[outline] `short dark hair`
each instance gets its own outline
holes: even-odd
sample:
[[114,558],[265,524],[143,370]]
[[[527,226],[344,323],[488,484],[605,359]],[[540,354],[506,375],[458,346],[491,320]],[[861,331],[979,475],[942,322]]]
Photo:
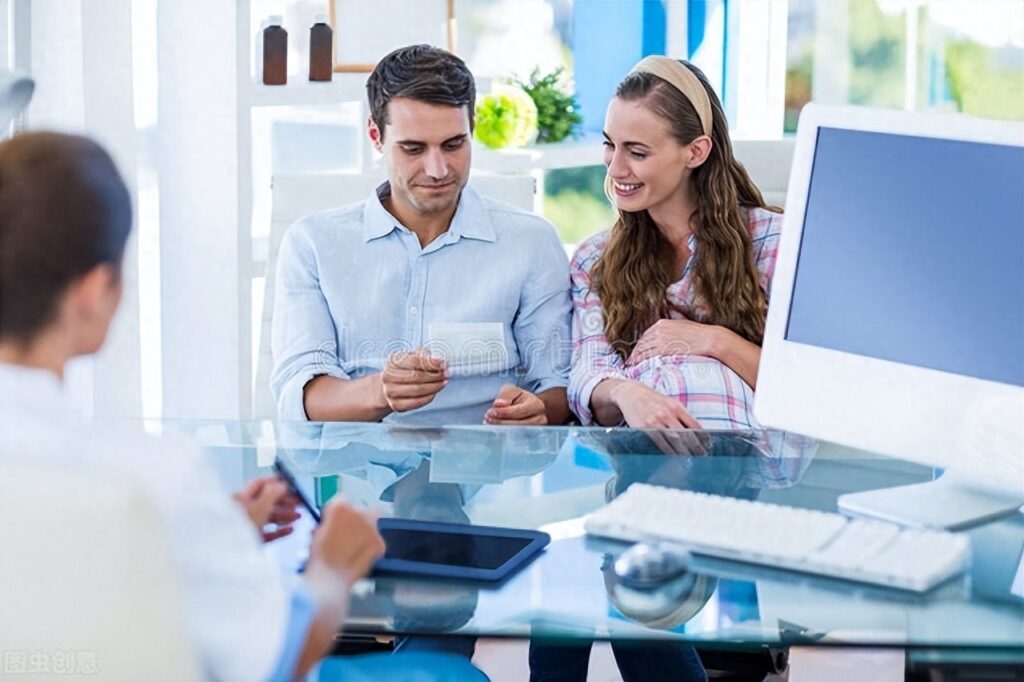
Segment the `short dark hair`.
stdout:
[[38,132],[22,134],[0,144],[0,338],[28,344],[52,322],[61,296],[72,282],[102,264],[110,264],[118,274],[132,223],[132,208],[128,191],[111,158],[98,144],[84,137],[56,133]]
[[442,49],[424,44],[418,44],[397,49],[383,58],[368,78],[366,85],[371,116],[383,135],[385,127],[389,121],[387,107],[390,100],[397,97],[404,97],[428,103],[458,107],[467,106],[471,131],[474,125],[475,101],[475,84],[472,74],[462,59]]

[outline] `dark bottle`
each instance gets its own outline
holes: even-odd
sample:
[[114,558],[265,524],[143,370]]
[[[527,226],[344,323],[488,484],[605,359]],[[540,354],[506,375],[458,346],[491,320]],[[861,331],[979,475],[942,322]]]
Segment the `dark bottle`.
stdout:
[[270,19],[270,24],[263,31],[263,64],[262,75],[263,83],[267,85],[284,85],[287,81],[287,65],[288,39],[287,32],[281,25],[282,17],[273,15]]
[[325,17],[321,15],[316,17],[315,24],[310,28],[309,69],[309,81],[331,81],[333,73],[333,59],[332,55],[333,47],[333,32]]

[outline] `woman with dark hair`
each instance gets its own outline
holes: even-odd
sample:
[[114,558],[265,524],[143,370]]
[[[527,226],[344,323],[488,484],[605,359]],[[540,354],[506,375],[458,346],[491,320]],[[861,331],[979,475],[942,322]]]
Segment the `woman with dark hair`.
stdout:
[[[129,193],[108,153],[88,138],[52,133],[28,133],[0,143],[0,473],[23,463],[45,471],[76,471],[129,482],[151,502],[161,521],[169,557],[181,587],[182,609],[189,638],[199,657],[204,679],[237,680],[300,679],[329,652],[347,611],[349,591],[385,550],[374,519],[342,503],[328,503],[313,539],[304,575],[294,583],[283,578],[275,562],[262,551],[262,543],[283,533],[297,517],[286,485],[277,479],[260,479],[230,500],[207,465],[192,450],[172,441],[88,421],[75,415],[63,386],[64,366],[73,358],[100,350],[121,297],[121,266],[133,218]],[[485,680],[485,676],[463,659],[438,655],[366,656],[333,663],[330,670],[351,679],[400,680]],[[4,548],[6,561],[18,561],[18,548]],[[260,534],[269,522],[279,529]]]
[[704,75],[692,64],[663,57],[647,57],[620,83],[607,111],[605,130],[606,191],[620,213],[614,227],[583,242],[572,260],[573,332],[573,368],[569,390],[570,405],[584,423],[653,428],[756,428],[752,407],[770,286],[781,224],[781,209],[768,206],[740,163],[734,158],[722,106]]

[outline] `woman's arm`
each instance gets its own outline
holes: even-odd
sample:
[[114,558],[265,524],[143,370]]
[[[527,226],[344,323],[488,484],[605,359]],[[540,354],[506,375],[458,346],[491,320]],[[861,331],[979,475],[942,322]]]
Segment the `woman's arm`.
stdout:
[[662,319],[650,327],[643,335],[627,361],[627,365],[634,365],[654,356],[690,355],[711,357],[721,362],[739,375],[752,389],[756,389],[756,384],[761,348],[723,326],[705,324],[683,319]]
[[327,654],[345,618],[351,586],[368,573],[373,563],[384,551],[384,543],[378,531],[375,519],[345,504],[333,502],[323,509],[322,522],[314,534],[309,560],[304,576],[305,585],[315,603],[314,615],[294,671],[294,679],[301,679],[315,663]]
[[625,381],[629,379],[622,359],[615,351],[605,336],[603,308],[600,299],[591,282],[590,271],[600,255],[603,242],[600,235],[582,243],[573,258],[570,268],[572,311],[572,345],[571,368],[568,392],[569,407],[584,425],[594,422],[604,425],[614,425],[622,422],[622,415],[613,409],[600,416],[593,414],[591,410],[594,400],[592,394],[597,388],[610,380]]
[[625,422],[629,427],[638,428],[698,429],[702,426],[691,416],[676,398],[663,395],[638,381],[632,380],[604,379],[592,391],[590,406],[596,422],[605,426],[615,426]]
[[590,397],[590,409],[594,423],[604,426],[616,426],[622,424],[624,420],[622,412],[617,403],[616,396],[616,390],[631,380],[611,379],[604,379],[593,390]]
[[723,327],[716,327],[713,336],[711,355],[738,374],[752,389],[756,391],[756,386],[761,352],[761,348],[730,330]]

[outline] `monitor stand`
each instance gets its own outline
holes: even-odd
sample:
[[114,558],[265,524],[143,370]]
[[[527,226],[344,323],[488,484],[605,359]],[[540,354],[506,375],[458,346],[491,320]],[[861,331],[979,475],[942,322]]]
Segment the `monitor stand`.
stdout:
[[912,527],[923,527],[955,530],[972,526],[1017,511],[1024,503],[1024,490],[1016,494],[979,487],[947,470],[940,478],[930,482],[841,495],[838,500],[838,507],[841,512],[852,516],[869,517]]

